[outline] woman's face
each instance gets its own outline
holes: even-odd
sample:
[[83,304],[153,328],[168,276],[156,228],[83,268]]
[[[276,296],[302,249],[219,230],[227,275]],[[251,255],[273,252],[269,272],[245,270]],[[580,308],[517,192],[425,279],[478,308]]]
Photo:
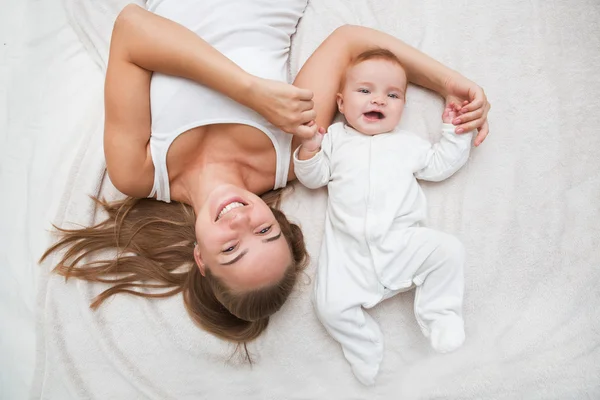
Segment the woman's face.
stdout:
[[235,291],[247,291],[271,285],[281,280],[287,267],[292,263],[291,253],[280,227],[270,209],[261,198],[250,192],[233,185],[221,185],[210,193],[207,200],[197,215],[195,230],[198,243],[194,252],[198,264],[203,275],[205,268],[209,268],[212,274],[219,278],[230,288]]

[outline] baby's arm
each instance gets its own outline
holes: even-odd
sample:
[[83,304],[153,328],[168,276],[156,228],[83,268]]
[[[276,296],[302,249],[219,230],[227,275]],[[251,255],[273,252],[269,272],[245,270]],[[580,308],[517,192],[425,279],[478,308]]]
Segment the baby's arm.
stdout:
[[326,133],[323,127],[319,129],[312,139],[303,141],[300,147],[294,153],[293,158],[295,173],[299,181],[305,186],[311,189],[315,189],[327,185],[330,179],[331,173],[330,159],[331,151],[331,135]]
[[448,178],[461,168],[468,160],[473,132],[462,134],[456,134],[454,125],[451,122],[456,116],[460,107],[452,103],[447,105],[442,116],[443,122],[442,136],[439,142],[435,144],[429,149],[425,155],[424,164],[423,168],[415,173],[417,179],[433,181],[441,181]]
[[301,145],[298,151],[298,159],[302,161],[307,160],[311,158],[315,155],[321,150],[321,146],[324,136],[326,132],[324,128],[320,127],[312,138],[303,140]]

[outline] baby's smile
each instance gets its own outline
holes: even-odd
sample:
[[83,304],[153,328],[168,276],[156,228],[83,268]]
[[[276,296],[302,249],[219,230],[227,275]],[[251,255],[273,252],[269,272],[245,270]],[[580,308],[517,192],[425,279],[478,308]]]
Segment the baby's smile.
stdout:
[[364,117],[367,121],[372,122],[381,120],[385,118],[385,116],[382,112],[378,111],[370,111],[363,114]]

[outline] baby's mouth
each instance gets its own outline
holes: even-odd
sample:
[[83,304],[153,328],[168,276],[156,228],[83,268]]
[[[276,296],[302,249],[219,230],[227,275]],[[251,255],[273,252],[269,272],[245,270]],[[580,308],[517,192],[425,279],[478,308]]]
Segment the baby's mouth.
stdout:
[[385,118],[384,114],[378,111],[371,111],[363,114],[366,119],[370,121],[375,121],[380,120]]

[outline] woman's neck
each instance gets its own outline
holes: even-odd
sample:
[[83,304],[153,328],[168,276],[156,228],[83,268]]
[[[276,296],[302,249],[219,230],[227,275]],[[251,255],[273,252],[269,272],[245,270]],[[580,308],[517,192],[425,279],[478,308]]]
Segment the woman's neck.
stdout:
[[191,205],[197,214],[211,192],[217,187],[224,184],[231,184],[246,189],[248,189],[244,178],[242,172],[237,164],[229,162],[216,162],[203,165],[188,171],[181,181],[183,192],[183,202]]

